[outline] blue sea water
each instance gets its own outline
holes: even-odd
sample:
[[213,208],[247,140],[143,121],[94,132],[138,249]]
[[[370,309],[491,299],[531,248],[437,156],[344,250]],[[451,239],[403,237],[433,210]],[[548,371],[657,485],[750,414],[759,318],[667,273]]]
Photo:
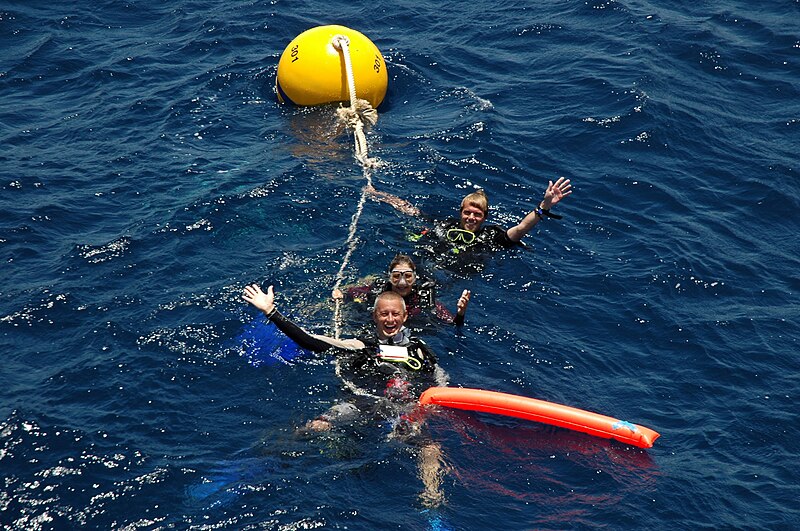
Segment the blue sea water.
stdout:
[[[638,529],[799,528],[797,399],[800,394],[798,236],[800,121],[800,2],[595,0],[354,3],[338,1],[6,2],[0,4],[0,441],[0,521],[5,529],[255,529]],[[275,284],[280,307],[314,332],[332,333],[330,292],[348,246],[348,230],[365,182],[348,134],[336,128],[335,105],[304,109],[278,105],[273,89],[278,57],[301,31],[322,24],[342,24],[367,34],[385,55],[390,89],[368,138],[371,154],[386,163],[372,174],[376,187],[403,196],[438,218],[454,214],[458,199],[476,186],[488,191],[494,222],[510,226],[537,204],[549,179],[572,178],[576,191],[556,208],[564,220],[545,220],[525,239],[529,249],[499,253],[479,275],[444,275],[440,296],[451,308],[463,288],[474,292],[463,332],[439,327],[426,336],[453,384],[521,394],[596,411],[653,428],[662,434],[651,450],[512,419],[445,411],[430,416],[427,430],[442,450],[441,505],[432,509],[422,502],[418,449],[389,438],[387,425],[366,423],[313,439],[295,436],[294,429],[324,411],[345,394],[328,358],[298,353],[239,298],[245,283]],[[348,282],[383,270],[394,253],[414,251],[406,236],[418,223],[383,204],[367,202],[358,224],[356,248],[345,270]]]

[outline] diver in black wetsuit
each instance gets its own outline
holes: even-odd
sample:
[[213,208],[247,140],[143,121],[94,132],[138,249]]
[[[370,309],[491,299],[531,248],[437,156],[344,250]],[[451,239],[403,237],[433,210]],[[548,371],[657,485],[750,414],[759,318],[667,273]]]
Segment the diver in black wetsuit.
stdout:
[[[385,292],[378,296],[373,313],[375,332],[355,339],[342,340],[308,333],[277,311],[274,302],[274,293],[272,285],[264,293],[257,284],[244,287],[243,299],[262,311],[279,329],[300,346],[317,353],[331,350],[340,357],[342,373],[347,375],[348,380],[361,394],[366,393],[376,398],[384,398],[396,404],[398,412],[405,412],[422,391],[428,387],[446,385],[446,375],[437,364],[435,356],[423,341],[411,335],[404,324],[408,316],[403,298],[394,292]],[[358,411],[357,407],[338,404],[327,413],[308,423],[307,428],[318,431],[329,430],[335,421],[351,419]]]
[[[417,241],[434,256],[434,262],[441,265],[452,265],[455,254],[459,256],[458,262],[463,264],[465,255],[472,257],[489,252],[521,245],[522,238],[544,217],[561,218],[549,210],[572,192],[571,180],[560,177],[555,183],[550,180],[541,202],[516,225],[508,229],[497,225],[484,225],[489,213],[488,199],[482,189],[467,195],[461,202],[458,218],[453,218],[442,221],[433,221],[433,228],[424,230],[412,238]],[[388,203],[401,212],[418,217],[427,217],[407,201],[390,193],[379,191],[370,185],[366,191],[376,200]]]
[[[348,371],[358,378],[359,394],[365,393],[377,401],[391,404],[392,414],[396,416],[393,434],[409,442],[414,440],[418,451],[419,474],[425,488],[418,496],[424,506],[433,508],[442,504],[444,499],[441,486],[445,470],[440,446],[428,438],[419,436],[421,420],[413,414],[421,387],[447,386],[447,376],[437,364],[435,356],[424,342],[410,335],[404,324],[408,316],[403,298],[394,292],[383,293],[377,298],[373,314],[375,332],[359,339],[340,340],[320,335],[309,334],[278,312],[275,306],[273,286],[269,286],[265,294],[256,283],[244,288],[243,299],[260,310],[283,332],[302,347],[317,352],[324,352],[332,349],[345,360]],[[353,402],[339,402],[319,417],[307,423],[306,429],[310,431],[328,431],[338,422],[351,420],[362,412]]]
[[421,328],[418,317],[434,316],[444,323],[453,324],[460,327],[464,324],[465,313],[467,309],[471,295],[470,290],[464,290],[457,302],[456,314],[451,313],[436,297],[436,285],[434,281],[418,275],[417,268],[412,258],[404,254],[397,254],[390,263],[386,281],[379,279],[371,284],[352,286],[343,291],[334,288],[332,295],[334,299],[347,299],[373,307],[376,299],[381,293],[392,291],[403,297],[410,321],[415,321],[412,326],[415,330]]

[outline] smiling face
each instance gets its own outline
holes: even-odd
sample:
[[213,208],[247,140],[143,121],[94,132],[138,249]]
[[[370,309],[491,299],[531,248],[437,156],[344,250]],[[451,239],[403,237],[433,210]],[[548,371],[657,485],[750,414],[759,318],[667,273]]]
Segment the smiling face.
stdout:
[[461,228],[473,232],[478,231],[485,218],[484,212],[480,209],[471,205],[467,205],[462,208],[460,214],[460,222]]
[[378,336],[382,339],[386,339],[395,335],[400,331],[407,318],[407,313],[404,302],[401,296],[393,292],[385,292],[377,298],[373,312],[373,319],[376,325]]
[[488,199],[486,195],[481,189],[464,197],[460,206],[460,227],[465,230],[472,232],[476,232],[480,229],[481,225],[486,219],[488,215]]
[[393,291],[403,297],[408,296],[411,292],[416,279],[416,274],[413,262],[396,259],[392,262],[389,274],[389,280]]
[[388,279],[391,285],[391,290],[402,297],[406,297],[412,292],[413,286],[417,278],[416,276],[415,265],[411,257],[404,254],[397,254],[390,264],[389,269]]

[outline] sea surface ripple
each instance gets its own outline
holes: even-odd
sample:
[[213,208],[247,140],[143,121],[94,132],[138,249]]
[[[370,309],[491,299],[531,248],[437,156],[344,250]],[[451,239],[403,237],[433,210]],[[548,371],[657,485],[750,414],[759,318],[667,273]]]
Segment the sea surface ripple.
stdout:
[[[0,396],[0,522],[4,529],[312,529],[797,529],[799,520],[798,441],[800,278],[798,159],[800,128],[800,2],[597,0],[535,3],[511,1],[358,3],[339,1],[13,2],[0,4]],[[511,419],[445,411],[430,417],[428,430],[442,450],[441,504],[432,509],[421,496],[417,448],[388,438],[389,427],[368,422],[319,438],[298,438],[293,429],[323,412],[345,393],[328,358],[302,354],[288,362],[255,356],[246,332],[264,323],[239,297],[245,283],[275,284],[281,308],[315,332],[332,333],[330,293],[347,247],[348,229],[365,183],[348,135],[337,126],[333,105],[304,109],[278,105],[273,90],[278,58],[291,39],[312,26],[342,23],[375,41],[388,64],[389,90],[369,137],[370,153],[385,163],[372,175],[377,188],[405,197],[433,216],[451,216],[464,193],[481,186],[491,198],[492,221],[509,227],[538,202],[549,180],[570,177],[576,191],[557,207],[564,220],[544,220],[526,239],[527,249],[499,253],[478,275],[439,274],[441,300],[452,307],[463,288],[474,293],[463,332],[438,327],[427,339],[455,385],[516,393],[596,411],[653,428],[662,436],[650,450]],[[405,236],[420,224],[383,204],[366,202],[346,281],[381,272],[395,253],[415,250]],[[262,350],[292,348],[275,335]]]

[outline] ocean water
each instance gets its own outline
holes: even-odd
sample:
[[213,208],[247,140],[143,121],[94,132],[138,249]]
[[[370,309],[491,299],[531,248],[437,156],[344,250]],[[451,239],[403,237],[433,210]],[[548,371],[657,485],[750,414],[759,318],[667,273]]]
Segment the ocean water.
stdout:
[[[800,1],[715,1],[401,2],[382,4],[308,1],[36,2],[0,3],[0,521],[4,529],[619,529],[795,529],[800,527],[797,406],[800,384],[798,355],[800,83]],[[347,234],[366,180],[349,135],[336,125],[335,104],[307,109],[278,105],[273,89],[278,59],[288,43],[304,29],[338,23],[363,32],[381,49],[389,71],[389,90],[368,138],[371,154],[385,163],[371,174],[376,187],[400,195],[437,218],[454,214],[459,198],[477,186],[488,191],[494,223],[510,226],[537,204],[548,181],[566,175],[575,191],[556,208],[564,220],[544,220],[526,237],[527,249],[498,253],[479,274],[438,273],[441,299],[452,308],[462,288],[474,292],[463,331],[437,327],[426,336],[453,384],[516,393],[596,411],[656,429],[662,436],[650,450],[522,421],[450,410],[430,414],[426,429],[440,449],[440,504],[421,499],[420,448],[391,439],[385,423],[364,421],[321,437],[299,438],[294,430],[346,395],[328,358],[300,352],[267,325],[239,298],[245,283],[274,284],[281,308],[316,333],[332,333],[332,306],[328,297],[350,243],[356,245],[344,271],[347,283],[383,270],[394,253],[415,251],[405,235],[420,224],[380,203],[366,202],[353,241]]]

